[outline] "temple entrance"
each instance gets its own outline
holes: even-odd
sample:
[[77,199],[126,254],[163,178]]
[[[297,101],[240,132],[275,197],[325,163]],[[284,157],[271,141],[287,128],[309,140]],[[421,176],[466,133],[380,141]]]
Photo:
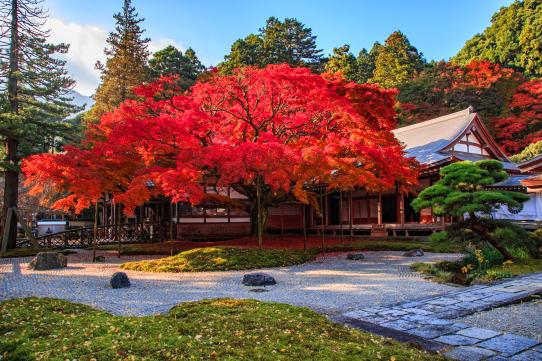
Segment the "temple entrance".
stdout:
[[382,197],[382,223],[398,223],[397,214],[397,199],[395,195],[386,195]]
[[412,201],[417,197],[410,195],[409,196],[405,196],[404,200],[405,214],[405,222],[420,222],[420,213],[415,211],[411,205]]
[[340,223],[340,196],[339,192],[335,192],[331,194],[330,193],[328,200],[329,209],[328,212],[328,219],[329,225],[339,225]]

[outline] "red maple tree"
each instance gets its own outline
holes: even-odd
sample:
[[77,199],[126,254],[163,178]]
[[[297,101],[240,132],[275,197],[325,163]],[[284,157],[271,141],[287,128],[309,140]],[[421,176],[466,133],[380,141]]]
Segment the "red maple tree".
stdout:
[[360,187],[375,191],[391,188],[399,184],[404,191],[417,182],[413,161],[405,158],[402,147],[389,131],[395,126],[394,90],[383,90],[374,85],[355,84],[330,75],[318,75],[305,68],[292,68],[287,65],[270,65],[262,69],[248,67],[236,70],[232,75],[214,74],[182,94],[174,88],[174,79],[168,78],[134,89],[138,99],[125,101],[119,108],[103,117],[98,125],[88,131],[87,140],[79,147],[68,147],[65,153],[57,155],[44,154],[31,157],[22,164],[28,181],[39,192],[39,184],[46,181],[68,195],[55,206],[82,210],[105,192],[113,194],[115,202],[122,203],[128,213],[157,194],[171,197],[173,201],[187,201],[197,205],[204,197],[205,175],[216,175],[216,187],[231,187],[248,198],[253,222],[256,226],[260,246],[267,215],[267,208],[294,199],[306,203],[310,202],[312,185],[325,186],[330,189],[350,189]]
[[522,84],[518,87],[516,92],[513,96],[510,106],[511,115],[499,118],[494,121],[494,125],[496,138],[505,149],[512,153],[516,153],[523,148],[531,143],[542,140],[542,80],[538,79],[533,79]]

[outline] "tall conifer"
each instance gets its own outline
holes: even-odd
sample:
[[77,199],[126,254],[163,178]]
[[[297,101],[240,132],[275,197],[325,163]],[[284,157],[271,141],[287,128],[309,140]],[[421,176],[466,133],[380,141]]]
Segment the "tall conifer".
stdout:
[[124,0],[124,5],[121,12],[114,15],[116,23],[116,30],[110,33],[107,41],[108,47],[104,50],[107,57],[105,65],[99,62],[95,66],[102,71],[100,84],[94,96],[96,103],[86,116],[86,120],[92,122],[96,121],[105,113],[111,111],[123,101],[133,96],[131,89],[149,79],[149,72],[147,64],[149,55],[148,46],[150,39],[142,37],[144,30],[140,25],[145,19],[141,19],[129,0]]
[[13,217],[10,224],[6,224],[6,216],[10,208],[16,208],[18,204],[19,180],[19,162],[22,156],[39,151],[47,151],[57,146],[60,139],[66,137],[72,128],[70,123],[64,119],[79,109],[70,104],[69,93],[75,82],[66,74],[65,61],[55,58],[55,54],[62,54],[68,52],[68,45],[64,44],[53,45],[46,42],[51,32],[45,28],[48,15],[43,9],[41,0],[0,0],[0,140],[4,145],[0,166],[5,179],[2,212],[2,225],[9,228],[8,248],[16,247],[17,220]]

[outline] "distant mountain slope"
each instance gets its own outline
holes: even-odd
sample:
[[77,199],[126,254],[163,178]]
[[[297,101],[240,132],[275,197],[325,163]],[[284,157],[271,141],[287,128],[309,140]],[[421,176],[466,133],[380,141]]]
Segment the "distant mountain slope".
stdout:
[[88,96],[83,95],[74,90],[71,90],[69,94],[70,97],[74,97],[72,103],[78,106],[80,106],[85,105],[85,109],[82,111],[86,111],[90,109],[94,103],[94,100]]
[[482,59],[503,65],[522,69],[526,74],[538,76],[542,76],[542,0],[517,0],[507,7],[503,7],[493,15],[490,26],[481,34],[477,34],[471,39],[467,41],[465,45],[451,61],[464,65],[473,59]]

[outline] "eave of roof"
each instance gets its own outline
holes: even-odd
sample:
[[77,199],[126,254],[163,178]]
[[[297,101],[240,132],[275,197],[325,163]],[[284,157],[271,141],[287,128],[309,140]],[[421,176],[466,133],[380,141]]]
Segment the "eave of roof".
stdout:
[[405,147],[405,151],[407,156],[416,158],[419,163],[425,167],[432,166],[451,160],[454,158],[461,160],[480,160],[489,158],[479,155],[467,153],[463,155],[458,155],[449,151],[464,135],[464,134],[474,128],[495,158],[503,162],[505,169],[512,172],[520,172],[515,164],[509,160],[505,153],[500,149],[477,114],[471,106],[464,110],[408,126],[399,128],[392,131],[396,137]]

